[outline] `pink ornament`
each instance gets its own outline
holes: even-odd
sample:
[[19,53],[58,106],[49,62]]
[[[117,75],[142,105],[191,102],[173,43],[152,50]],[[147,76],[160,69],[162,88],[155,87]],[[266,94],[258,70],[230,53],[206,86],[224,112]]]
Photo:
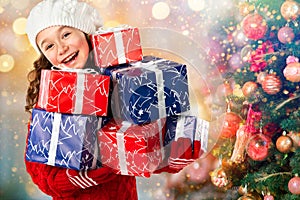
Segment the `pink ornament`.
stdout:
[[300,82],[300,63],[298,62],[295,62],[288,64],[284,69],[283,71],[284,77],[288,80],[292,82]]
[[267,30],[267,24],[263,17],[259,14],[257,13],[253,13],[255,14],[250,14],[245,17],[242,22],[242,26],[243,32],[247,38],[254,40],[257,40],[263,38]]
[[205,50],[207,54],[208,58],[209,59],[211,63],[218,63],[220,61],[222,52],[223,52],[222,45],[221,47],[220,41],[214,40],[209,40],[209,42],[208,40],[206,45],[205,43]]
[[287,26],[280,28],[278,32],[278,38],[280,42],[286,44],[284,43],[289,43],[294,39],[295,35],[292,28],[291,28]]
[[298,62],[299,62],[299,58],[298,58],[294,56],[288,56],[286,60],[286,63],[287,65],[291,63]]
[[233,36],[233,41],[236,46],[241,47],[246,46],[244,45],[248,44],[248,40],[249,40],[245,35],[242,30],[237,30],[232,34]]
[[289,191],[293,194],[300,195],[300,177],[295,176],[294,178],[293,176],[292,180],[291,178],[288,184]]
[[243,65],[243,63],[240,53],[237,53],[233,54],[231,58],[230,57],[228,64],[229,62],[229,66],[231,67],[231,69],[235,70],[241,68]]

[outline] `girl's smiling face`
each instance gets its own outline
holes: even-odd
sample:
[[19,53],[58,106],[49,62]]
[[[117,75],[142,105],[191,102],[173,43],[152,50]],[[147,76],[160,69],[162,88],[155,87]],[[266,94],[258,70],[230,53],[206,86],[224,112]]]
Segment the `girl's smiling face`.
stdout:
[[85,34],[81,31],[75,28],[64,26],[54,26],[43,30],[37,35],[36,42],[41,51],[52,64],[52,65],[65,68],[75,68],[79,69],[83,68],[88,59],[89,51],[89,46]]

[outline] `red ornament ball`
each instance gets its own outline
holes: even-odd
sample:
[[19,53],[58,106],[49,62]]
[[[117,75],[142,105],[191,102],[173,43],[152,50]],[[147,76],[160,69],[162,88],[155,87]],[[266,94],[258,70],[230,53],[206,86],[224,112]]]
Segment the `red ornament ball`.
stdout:
[[233,112],[226,112],[225,115],[222,129],[220,135],[221,137],[226,138],[230,138],[235,136],[237,131],[239,128],[240,124],[242,121],[241,117],[240,116]]
[[278,35],[277,35],[280,42],[286,44],[284,43],[289,43],[294,39],[295,35],[292,28],[287,26],[280,28],[278,32]]
[[293,194],[300,195],[300,177],[296,176],[291,179],[290,180],[288,183],[288,187],[290,192]]
[[279,151],[283,153],[287,153],[290,152],[293,146],[293,141],[289,136],[283,135],[279,137],[276,141],[276,147]]
[[300,8],[298,3],[292,0],[287,0],[289,1],[285,1],[281,6],[281,7],[280,11],[282,16],[287,20],[295,20],[298,16],[300,12],[299,13]]
[[289,63],[285,68],[283,71],[283,73],[286,79],[292,82],[300,82],[300,63],[298,62],[292,62],[294,63]]
[[267,24],[263,17],[260,14],[256,13],[252,13],[254,14],[249,14],[243,19],[242,24],[242,28],[243,32],[247,38],[254,40],[257,40],[263,38],[267,30]]
[[258,87],[257,83],[252,81],[249,81],[245,83],[242,88],[242,91],[245,97],[248,97],[252,95],[256,92]]
[[274,74],[267,74],[263,82],[262,83],[262,87],[264,91],[268,94],[272,95],[276,94],[281,90],[282,84],[282,83],[279,77]]
[[256,134],[249,139],[249,142],[246,148],[247,153],[249,157],[253,160],[258,161],[262,161],[266,159],[269,155],[269,151],[272,146],[272,142],[270,138],[269,137],[262,134]]

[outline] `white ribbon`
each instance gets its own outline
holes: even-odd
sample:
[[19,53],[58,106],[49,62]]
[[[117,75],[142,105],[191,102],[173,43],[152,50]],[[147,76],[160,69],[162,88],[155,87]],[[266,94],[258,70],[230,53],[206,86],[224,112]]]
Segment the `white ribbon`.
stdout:
[[94,33],[97,34],[102,34],[114,32],[123,30],[127,29],[132,28],[132,27],[126,24],[121,24],[121,25],[114,27],[103,27],[103,26],[98,28],[98,30]]
[[126,157],[126,153],[125,145],[124,134],[126,131],[131,125],[131,123],[124,121],[123,120],[122,125],[118,131],[117,131],[116,135],[117,141],[118,155],[119,159],[119,163],[121,174],[125,175],[129,175],[128,173]]
[[126,63],[126,59],[124,45],[123,40],[122,33],[121,31],[117,31],[115,32],[114,33],[114,40],[115,40],[117,55],[119,65],[120,64]]
[[157,121],[159,132],[160,149],[162,154],[162,159],[163,161],[165,156],[164,149],[163,140],[164,140],[162,131],[163,127],[162,128],[162,123],[161,119],[158,119]]
[[78,73],[77,76],[76,82],[75,101],[74,109],[73,113],[76,114],[80,114],[82,111],[83,105],[84,89],[85,74],[81,73]]
[[155,65],[151,65],[146,68],[146,69],[154,72],[156,77],[157,93],[158,102],[159,118],[165,118],[167,114],[166,113],[165,97],[164,92],[164,83],[163,74],[162,70],[157,69],[157,66]]
[[137,62],[130,63],[131,66],[118,69],[111,72],[112,79],[115,80],[116,80],[116,77],[117,73],[118,73],[132,69],[139,68],[143,68],[148,69],[149,66],[153,65],[157,66],[156,64],[166,61],[165,59],[159,59],[154,61],[152,60],[148,62],[137,61]]
[[195,140],[200,140],[201,142],[201,149],[205,152],[207,152],[208,138],[209,126],[209,122],[205,120],[197,118],[196,134],[195,138],[196,136]]
[[180,137],[185,138],[186,138],[185,134],[184,133],[184,129],[185,117],[183,116],[178,116],[176,127],[175,134],[175,141],[177,141]]
[[55,166],[55,160],[57,148],[58,141],[59,137],[59,133],[61,120],[61,113],[54,113],[54,117],[52,127],[51,137],[49,151],[48,155],[48,159],[47,164],[50,165]]

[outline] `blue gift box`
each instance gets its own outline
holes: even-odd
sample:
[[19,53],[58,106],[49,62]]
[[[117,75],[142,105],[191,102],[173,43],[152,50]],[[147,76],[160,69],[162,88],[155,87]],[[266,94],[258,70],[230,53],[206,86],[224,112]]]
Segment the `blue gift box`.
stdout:
[[79,170],[86,169],[92,169],[100,166],[98,159],[97,131],[101,126],[101,122],[97,116],[81,115],[64,114],[52,112],[48,112],[40,109],[32,109],[32,120],[30,124],[30,128],[28,138],[26,152],[26,159],[30,161],[42,163],[50,165]]
[[142,61],[130,63],[129,66],[124,66],[106,69],[105,74],[110,75],[115,82],[114,87],[116,95],[112,95],[112,104],[117,111],[112,114],[120,113],[121,119],[137,124],[149,123],[166,117],[179,114],[190,110],[189,93],[188,81],[186,65],[172,61],[152,56],[144,56]]

